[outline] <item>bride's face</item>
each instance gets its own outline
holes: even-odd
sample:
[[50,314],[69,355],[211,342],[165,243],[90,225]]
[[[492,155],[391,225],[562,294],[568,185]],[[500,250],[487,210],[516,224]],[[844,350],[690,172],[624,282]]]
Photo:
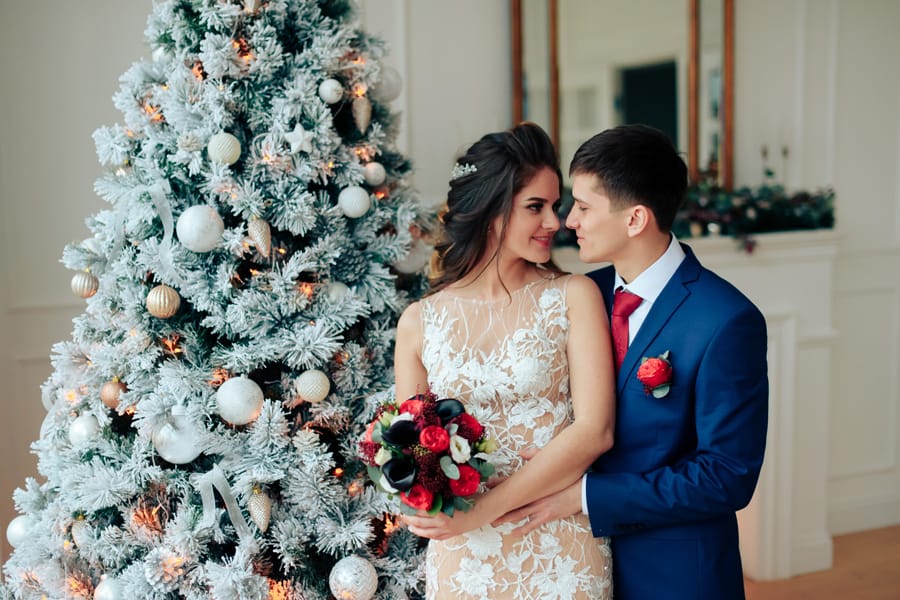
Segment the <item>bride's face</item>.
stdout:
[[549,168],[543,168],[514,196],[508,223],[503,231],[502,217],[498,217],[492,225],[491,232],[497,237],[496,241],[501,244],[500,253],[502,259],[521,259],[534,263],[544,263],[550,260],[553,236],[560,229],[560,221],[557,212],[560,200],[559,193],[559,180],[555,172]]

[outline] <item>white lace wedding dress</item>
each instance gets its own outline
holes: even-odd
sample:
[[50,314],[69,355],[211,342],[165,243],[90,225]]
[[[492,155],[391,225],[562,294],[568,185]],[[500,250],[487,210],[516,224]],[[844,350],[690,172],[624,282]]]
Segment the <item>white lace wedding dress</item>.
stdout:
[[[500,443],[492,461],[501,475],[509,475],[523,464],[518,451],[529,446],[543,447],[571,421],[573,414],[569,397],[568,366],[565,352],[569,326],[566,301],[567,276],[536,281],[495,302],[460,298],[447,289],[421,301],[424,335],[422,356],[432,390],[440,397],[457,397]],[[546,524],[524,537],[508,535],[517,524],[490,526],[444,541],[430,541],[426,563],[427,598],[544,600],[607,599],[612,597],[612,559],[607,538],[593,538],[587,516],[579,515]]]

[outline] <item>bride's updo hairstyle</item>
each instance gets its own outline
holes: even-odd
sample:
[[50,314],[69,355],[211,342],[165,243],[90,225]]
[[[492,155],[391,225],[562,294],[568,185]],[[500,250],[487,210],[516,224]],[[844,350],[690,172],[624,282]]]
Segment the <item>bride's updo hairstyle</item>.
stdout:
[[[452,171],[446,207],[440,217],[442,228],[432,259],[430,282],[433,293],[463,278],[477,266],[487,251],[490,226],[498,216],[502,216],[500,238],[504,238],[511,212],[513,198],[545,166],[556,173],[561,185],[562,180],[557,153],[549,137],[543,129],[534,123],[524,122],[506,131],[487,134],[471,146],[457,161]],[[561,272],[552,262],[539,265],[553,272]]]

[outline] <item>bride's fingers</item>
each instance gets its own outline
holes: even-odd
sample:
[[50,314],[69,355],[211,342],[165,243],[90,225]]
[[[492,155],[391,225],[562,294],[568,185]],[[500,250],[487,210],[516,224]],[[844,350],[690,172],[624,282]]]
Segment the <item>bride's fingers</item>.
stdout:
[[520,457],[527,461],[531,459],[538,454],[539,448],[533,446],[529,446],[519,451]]
[[526,505],[526,506],[510,511],[493,522],[492,524],[496,526],[498,524],[514,522],[521,520],[529,516],[532,510],[530,505]]

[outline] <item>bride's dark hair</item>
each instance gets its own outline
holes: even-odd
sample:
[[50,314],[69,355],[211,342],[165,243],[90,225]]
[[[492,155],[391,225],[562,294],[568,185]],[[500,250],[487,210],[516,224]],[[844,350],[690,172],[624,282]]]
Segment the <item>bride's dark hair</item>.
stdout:
[[[446,207],[440,217],[442,227],[432,260],[430,281],[432,294],[459,280],[473,270],[487,251],[489,227],[498,216],[502,216],[502,240],[512,211],[512,199],[542,168],[549,168],[557,175],[561,187],[562,180],[557,153],[549,137],[543,129],[534,123],[525,122],[505,131],[487,134],[471,146],[457,161],[451,178]],[[539,266],[554,272],[562,272],[551,260]]]

